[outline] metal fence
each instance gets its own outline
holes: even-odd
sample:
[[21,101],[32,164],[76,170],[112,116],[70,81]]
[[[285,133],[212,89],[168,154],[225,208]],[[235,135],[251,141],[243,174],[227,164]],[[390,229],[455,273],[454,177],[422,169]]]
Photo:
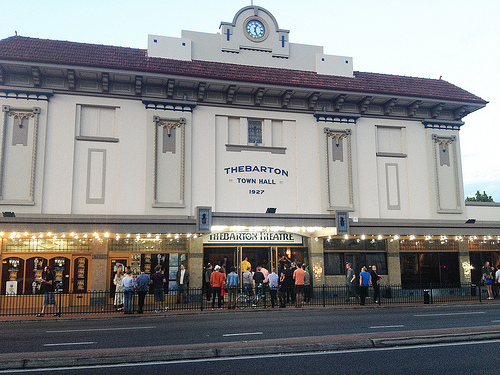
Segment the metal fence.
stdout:
[[[377,303],[381,305],[404,304],[424,304],[473,301],[480,302],[488,297],[486,287],[473,284],[462,284],[460,285],[429,285],[423,286],[380,285],[380,297]],[[45,315],[53,315],[112,314],[124,313],[114,303],[114,292],[100,291],[90,291],[86,293],[55,293],[56,306],[48,305],[45,309]],[[153,294],[147,294],[143,311],[146,313],[151,312],[188,310],[199,311],[212,310],[212,300],[208,301],[206,290],[199,288],[190,288],[186,302],[181,297],[179,302],[175,291],[171,291],[165,295],[165,303],[155,303]],[[349,291],[346,286],[338,285],[320,285],[305,290],[302,306],[352,306],[360,304],[359,290],[349,296]],[[0,316],[35,316],[41,312],[44,296],[40,294],[32,295],[0,295]],[[268,289],[265,299],[261,299],[258,304],[248,303],[252,308],[271,308],[271,297]],[[293,289],[289,292],[288,301],[286,290],[282,290],[277,293],[283,297],[284,306],[295,306]],[[366,300],[366,305],[374,304],[374,290],[370,286]],[[138,296],[135,292],[132,301],[132,311],[136,312],[138,308]],[[229,304],[227,292],[223,299],[222,309],[227,309]],[[276,308],[280,307],[279,298],[275,303]],[[218,305],[216,300],[214,306]]]

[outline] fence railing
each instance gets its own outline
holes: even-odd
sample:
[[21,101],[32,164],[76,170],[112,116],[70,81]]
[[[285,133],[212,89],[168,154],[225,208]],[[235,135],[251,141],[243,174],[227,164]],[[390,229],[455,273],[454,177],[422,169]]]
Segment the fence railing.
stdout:
[[[380,285],[380,297],[376,303],[380,305],[441,303],[467,301],[476,301],[480,302],[488,297],[486,287],[473,284],[462,284],[458,285],[429,285],[423,286]],[[56,313],[60,315],[95,314],[117,314],[122,313],[121,306],[114,306],[114,292],[102,291],[90,291],[86,293],[55,293],[56,305],[46,305],[44,315],[52,315]],[[154,294],[146,294],[143,312],[190,310],[212,310],[212,300],[207,300],[207,290],[200,288],[189,288],[186,302],[182,295],[179,301],[175,291],[165,294],[165,302],[155,302]],[[351,291],[345,286],[341,285],[322,285],[310,288],[306,287],[303,296],[303,306],[320,306],[359,305],[359,290]],[[35,316],[41,312],[44,300],[44,294],[32,295],[0,295],[0,316]],[[282,289],[278,293],[278,297],[283,297],[281,301],[286,306],[295,306],[295,294],[293,290]],[[268,289],[265,294],[266,298],[262,298],[257,305],[251,307],[262,308],[270,308],[272,304],[270,293]],[[366,300],[367,305],[375,303],[374,294],[374,289],[370,286]],[[133,312],[137,312],[138,306],[138,294],[134,293],[131,304]],[[229,308],[229,297],[227,293],[222,299],[223,303],[222,308]],[[275,300],[275,308],[280,307],[280,299]],[[214,306],[218,305],[216,298]],[[238,295],[242,293],[239,289]]]

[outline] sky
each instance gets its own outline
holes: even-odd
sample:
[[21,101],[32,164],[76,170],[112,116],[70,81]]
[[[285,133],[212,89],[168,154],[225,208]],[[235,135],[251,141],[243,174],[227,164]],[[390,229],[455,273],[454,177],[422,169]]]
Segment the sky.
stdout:
[[[500,21],[500,1],[496,0],[310,0],[254,0],[253,4],[264,7],[274,15],[280,28],[290,30],[290,42],[323,46],[326,54],[353,57],[354,70],[359,71],[438,79],[440,77],[488,101],[486,107],[465,117],[465,124],[460,131],[460,139],[465,196],[473,196],[477,190],[491,195],[496,202],[500,202],[500,115],[500,83]],[[251,4],[252,0],[85,0],[80,2],[65,0],[0,0],[0,39],[17,34],[24,36],[147,49],[147,34],[181,37],[181,29],[217,34],[221,20],[229,23],[240,8]]]

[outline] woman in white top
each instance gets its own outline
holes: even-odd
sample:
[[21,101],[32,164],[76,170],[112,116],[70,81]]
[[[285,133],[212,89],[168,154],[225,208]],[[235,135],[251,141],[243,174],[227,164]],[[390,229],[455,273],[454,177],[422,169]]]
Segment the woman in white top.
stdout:
[[116,287],[115,288],[115,293],[114,304],[117,309],[117,311],[119,311],[123,310],[124,298],[124,288],[122,285],[122,281],[124,277],[123,269],[122,265],[119,265],[116,272],[113,282]]

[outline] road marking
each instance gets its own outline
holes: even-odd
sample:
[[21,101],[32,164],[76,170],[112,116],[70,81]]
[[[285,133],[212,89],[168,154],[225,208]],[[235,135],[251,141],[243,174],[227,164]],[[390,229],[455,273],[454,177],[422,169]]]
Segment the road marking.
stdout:
[[444,316],[463,315],[469,315],[480,314],[484,314],[487,312],[483,311],[478,311],[476,312],[468,312],[448,313],[444,313],[424,314],[416,314],[413,316],[418,317],[425,317],[440,316]]
[[246,333],[240,333],[228,334],[224,334],[223,337],[239,336],[256,335],[261,335],[264,333],[262,332],[250,332]]
[[386,326],[372,326],[368,328],[372,329],[376,329],[391,328],[400,328],[405,326],[403,325],[388,325]]
[[60,343],[46,344],[42,345],[46,347],[55,346],[60,346],[77,345],[86,345],[95,344],[98,342],[76,342],[74,343]]
[[206,363],[207,361],[216,362],[228,362],[246,360],[250,360],[282,357],[300,357],[313,356],[336,355],[367,352],[413,350],[423,348],[427,348],[449,346],[479,345],[496,343],[500,343],[500,340],[497,339],[493,340],[482,340],[471,342],[446,343],[432,344],[414,345],[398,347],[359,349],[351,349],[336,351],[315,352],[293,353],[268,354],[252,356],[222,357],[214,358],[208,358],[189,360],[160,361],[148,362],[112,364],[98,365],[88,365],[69,367],[41,368],[25,369],[16,369],[0,370],[0,374],[27,373],[31,374],[36,372],[47,373],[63,372],[79,370],[88,370],[106,368],[126,368],[150,366],[187,364],[196,363]]
[[86,329],[82,329],[60,330],[51,330],[45,332],[47,333],[63,333],[78,332],[82,332],[103,331],[111,331],[124,330],[153,329],[158,328],[155,326],[145,326],[141,327],[128,327],[106,328]]

